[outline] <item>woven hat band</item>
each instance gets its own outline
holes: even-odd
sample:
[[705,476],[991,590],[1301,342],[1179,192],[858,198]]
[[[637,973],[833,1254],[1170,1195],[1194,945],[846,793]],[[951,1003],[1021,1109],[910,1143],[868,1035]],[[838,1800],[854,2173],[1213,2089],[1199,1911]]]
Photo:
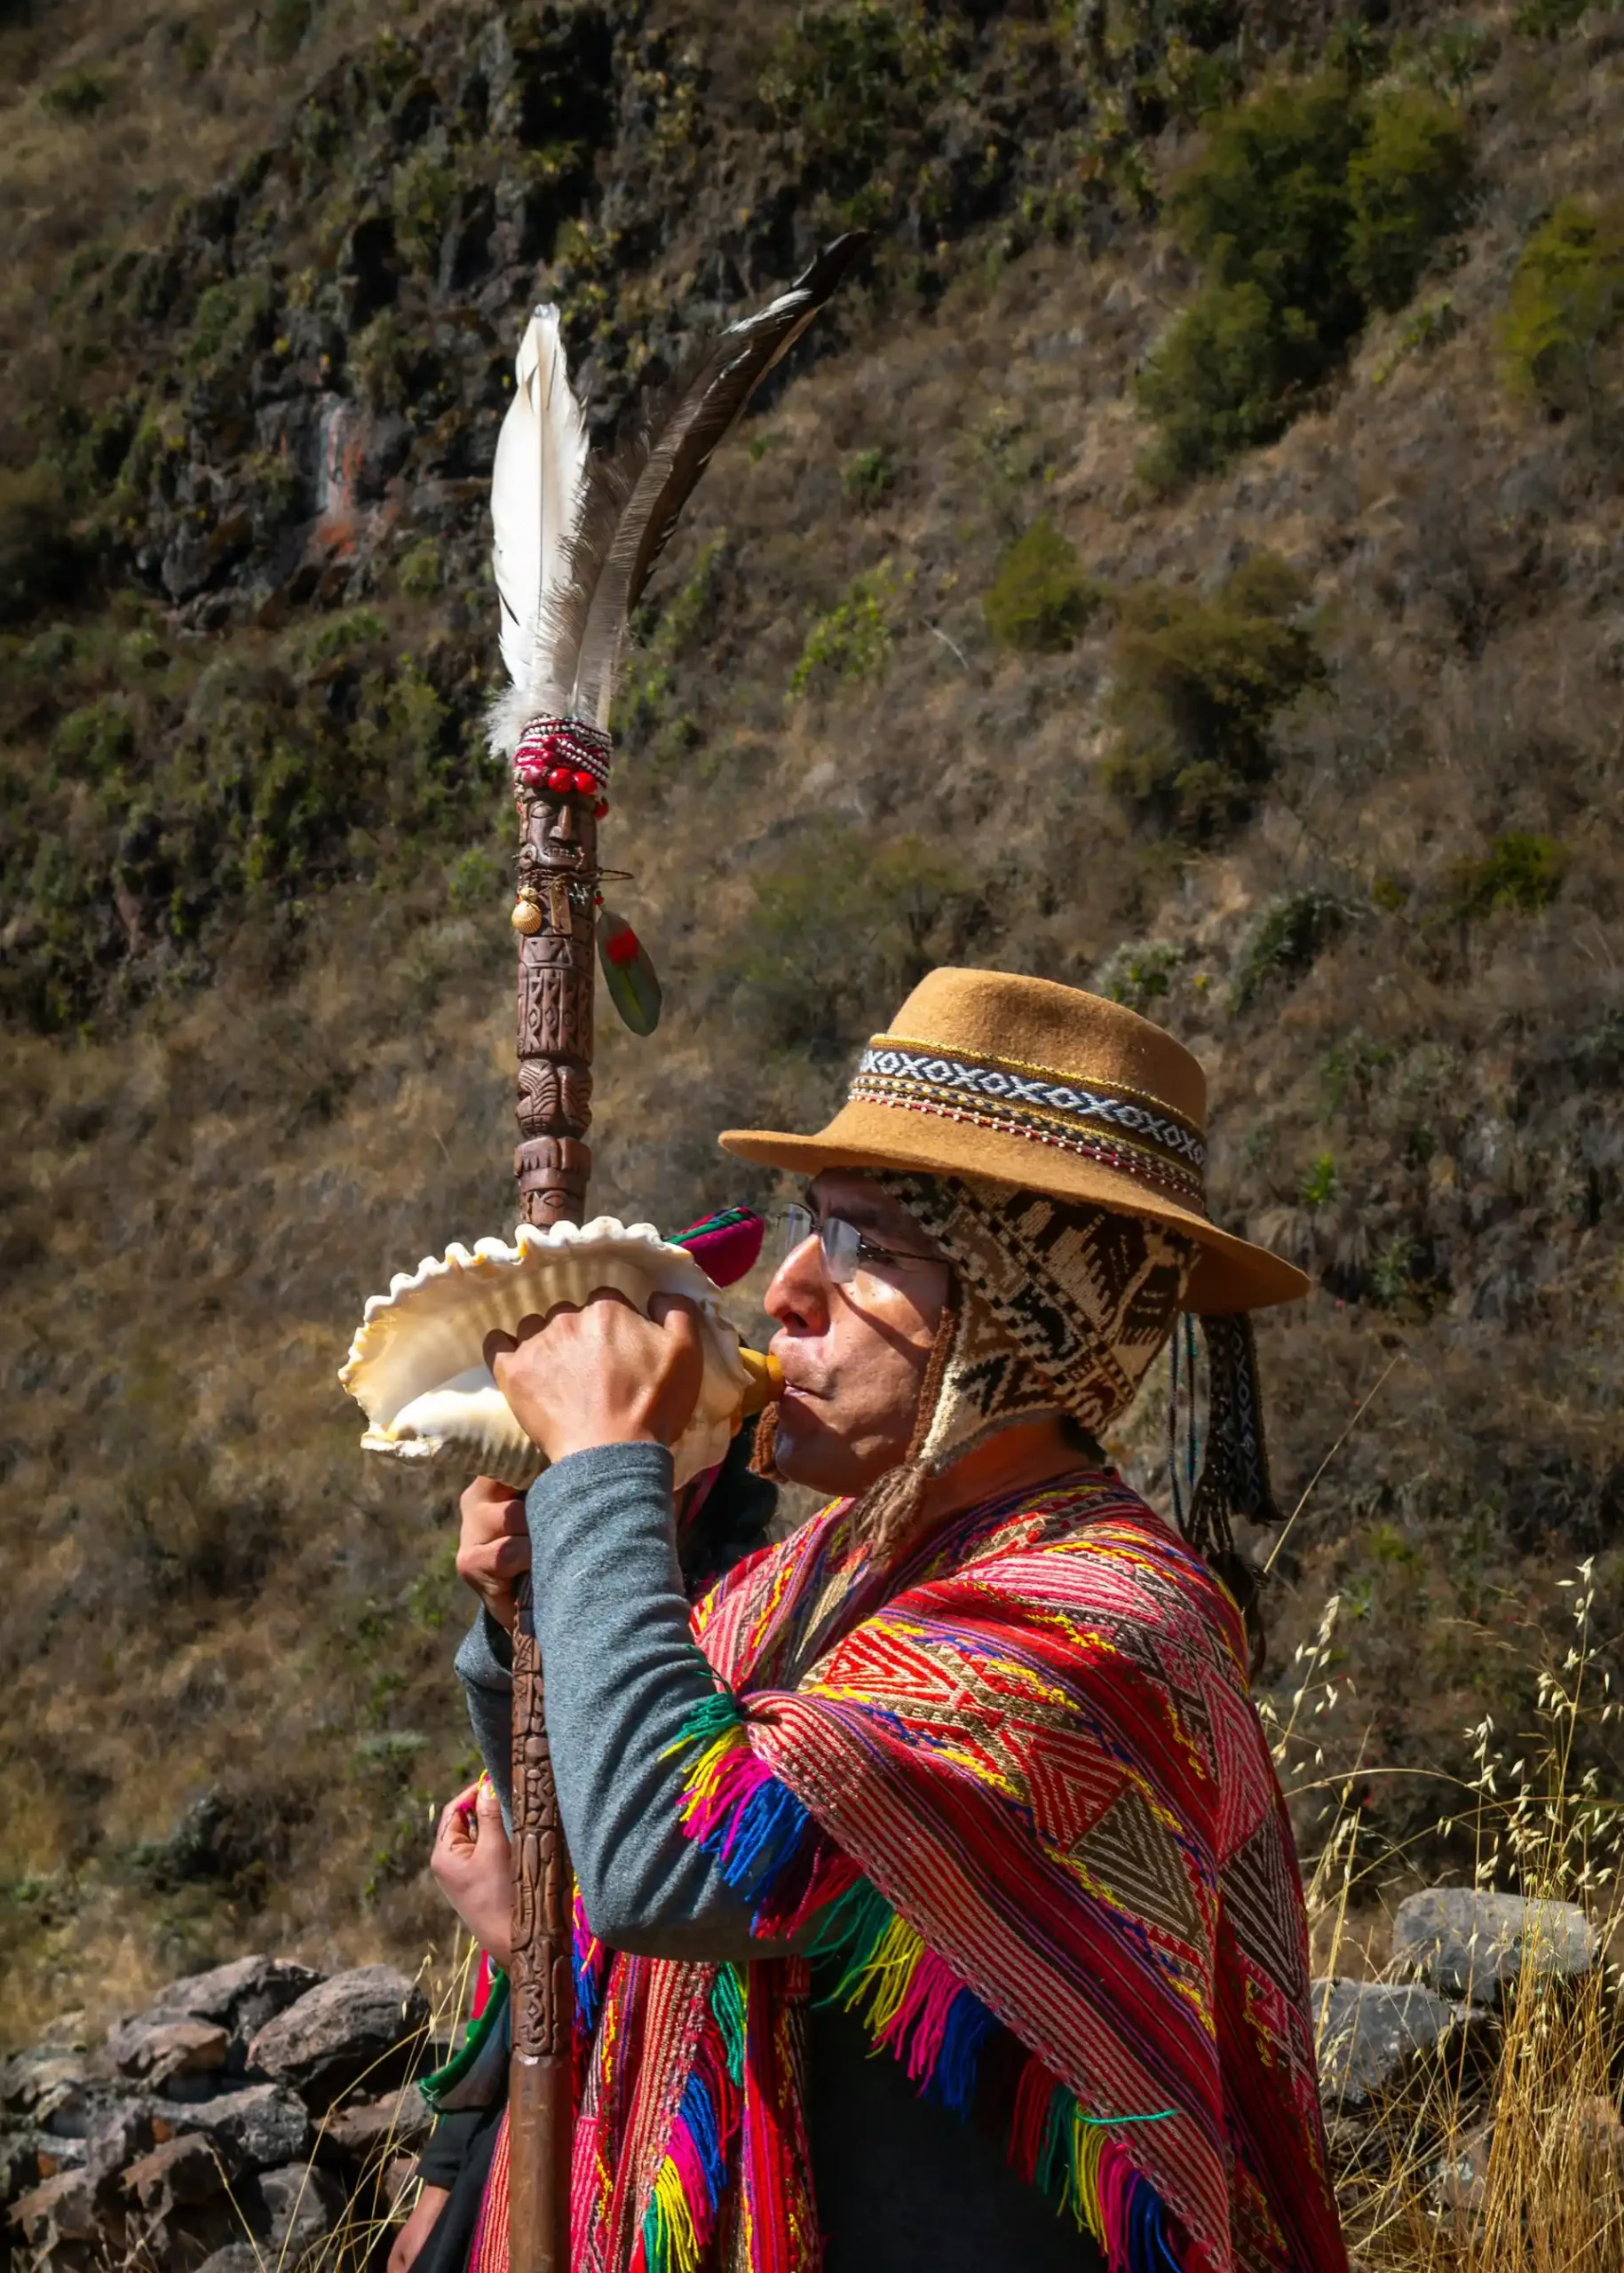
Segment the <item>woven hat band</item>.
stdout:
[[974,1124],[1089,1159],[1205,1215],[1206,1144],[1200,1129],[1164,1102],[1123,1088],[1020,1061],[936,1049],[906,1038],[882,1034],[872,1037],[850,1086],[848,1099]]

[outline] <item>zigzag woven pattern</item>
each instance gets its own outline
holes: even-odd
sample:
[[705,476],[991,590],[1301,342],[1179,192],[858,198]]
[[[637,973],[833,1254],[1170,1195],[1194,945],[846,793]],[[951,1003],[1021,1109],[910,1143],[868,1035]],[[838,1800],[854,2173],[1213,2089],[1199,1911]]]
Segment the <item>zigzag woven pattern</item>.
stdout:
[[964,2115],[1002,2126],[1012,2164],[1101,2241],[1113,2273],[1343,2273],[1346,2261],[1327,2181],[1307,1997],[1307,1942],[1292,1834],[1246,1682],[1240,1620],[1209,1572],[1113,1477],[1095,1474],[959,1517],[888,1576],[869,1569],[840,1504],[728,1579],[695,1616],[695,1633],[724,1686],[689,1727],[685,1829],[717,1857],[765,1937],[812,1932],[809,1955],[725,1968],[614,1957],[586,2057],[573,2183],[575,2273],[816,2273],[819,2229],[803,2123],[802,2046],[808,1994],[841,1997],[923,2090]]
[[1085,1085],[1047,1072],[988,1059],[970,1059],[876,1036],[864,1051],[851,1085],[849,1098],[939,1113],[1095,1156],[1131,1174],[1153,1176],[1201,1207],[1207,1151],[1200,1131],[1162,1104],[1097,1084]]

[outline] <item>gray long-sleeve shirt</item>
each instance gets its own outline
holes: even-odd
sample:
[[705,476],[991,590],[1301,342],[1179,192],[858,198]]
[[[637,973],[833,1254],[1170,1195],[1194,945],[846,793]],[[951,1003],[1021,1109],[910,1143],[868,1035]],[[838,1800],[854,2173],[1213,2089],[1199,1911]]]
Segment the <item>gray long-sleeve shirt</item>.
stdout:
[[[685,1762],[666,1754],[696,1707],[715,1692],[715,1678],[692,1636],[673,1534],[670,1455],[659,1446],[618,1444],[575,1454],[547,1470],[527,1496],[537,1636],[545,1673],[547,1722],[561,1818],[588,1918],[604,1943],[635,1953],[717,1962],[772,1957],[775,1946],[751,1938],[746,1908],[711,1859],[680,1831],[677,1813]],[[1105,2273],[1102,2255],[1007,2167],[997,2142],[918,2097],[895,2059],[872,2053],[860,2021],[836,2008],[814,2006],[809,2043],[807,2124],[828,2273]],[[483,1611],[456,1656],[477,1738],[506,1811],[510,1794],[511,1653],[506,1635]]]
[[[748,1913],[713,1861],[681,1833],[677,1813],[685,1762],[665,1756],[694,1708],[715,1692],[716,1683],[692,1635],[672,1529],[671,1455],[661,1446],[626,1443],[577,1454],[546,1470],[527,1494],[536,1635],[547,1682],[546,1715],[562,1824],[589,1921],[607,1946],[655,1957],[747,1960],[772,1952],[751,1936]],[[504,1631],[483,1611],[456,1657],[477,1739],[508,1812],[511,1773],[511,1647]]]

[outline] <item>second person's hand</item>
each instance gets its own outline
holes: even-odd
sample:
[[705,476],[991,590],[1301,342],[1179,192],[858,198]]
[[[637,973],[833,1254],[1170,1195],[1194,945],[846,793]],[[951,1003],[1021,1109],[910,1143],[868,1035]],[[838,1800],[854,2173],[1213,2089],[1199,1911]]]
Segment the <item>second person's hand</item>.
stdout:
[[463,1492],[460,1501],[461,1532],[456,1562],[459,1576],[476,1594],[495,1621],[511,1633],[516,1624],[515,1586],[530,1569],[531,1553],[523,1493],[495,1479],[480,1476]]

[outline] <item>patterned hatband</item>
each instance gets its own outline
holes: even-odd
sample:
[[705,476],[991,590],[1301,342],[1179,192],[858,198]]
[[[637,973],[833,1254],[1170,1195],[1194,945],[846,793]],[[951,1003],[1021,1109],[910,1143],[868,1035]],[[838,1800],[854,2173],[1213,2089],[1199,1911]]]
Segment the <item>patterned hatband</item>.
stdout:
[[876,1035],[865,1050],[849,1090],[849,1099],[940,1115],[1073,1152],[1137,1179],[1160,1184],[1203,1214],[1206,1146],[1199,1129],[1162,1103],[1121,1088],[1089,1083],[1021,1062],[947,1054],[891,1036]]

